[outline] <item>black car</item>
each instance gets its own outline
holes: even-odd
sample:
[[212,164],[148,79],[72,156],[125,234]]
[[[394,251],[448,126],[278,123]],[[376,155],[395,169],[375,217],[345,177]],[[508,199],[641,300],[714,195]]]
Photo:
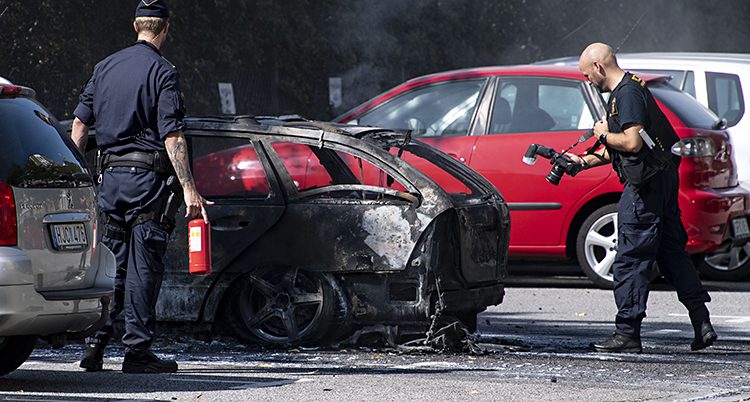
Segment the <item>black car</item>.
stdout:
[[[211,223],[212,273],[206,276],[190,276],[187,267],[187,226],[182,209],[166,257],[166,273],[157,308],[159,320],[211,324],[214,329],[227,328],[241,340],[269,345],[326,344],[372,324],[398,325],[400,333],[426,331],[432,315],[457,317],[472,331],[476,328],[476,313],[503,301],[509,237],[509,211],[499,191],[481,176],[449,156],[410,137],[409,133],[377,128],[327,124],[296,119],[237,117],[188,118],[186,133],[193,172],[199,193],[216,204],[207,208]],[[414,166],[428,166],[431,174],[452,182],[456,191],[448,192]],[[95,163],[95,133],[91,134],[87,159]]]

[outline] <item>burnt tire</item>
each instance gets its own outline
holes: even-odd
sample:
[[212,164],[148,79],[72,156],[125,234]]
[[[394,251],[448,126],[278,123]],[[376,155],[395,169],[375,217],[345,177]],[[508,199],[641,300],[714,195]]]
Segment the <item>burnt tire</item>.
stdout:
[[750,277],[750,243],[740,246],[732,246],[727,252],[719,253],[704,254],[697,256],[694,260],[697,268],[701,275],[708,279],[724,281],[736,281],[745,279]]
[[284,347],[315,344],[327,344],[336,341],[331,337],[343,320],[346,307],[334,279],[330,275],[291,268],[268,267],[256,270],[242,277],[230,288],[225,305],[225,324],[238,339],[246,343],[255,343],[270,347]]
[[32,336],[12,336],[8,337],[0,337],[0,376],[7,374],[13,371],[26,361],[34,349],[36,342],[36,337]]
[[608,204],[592,212],[583,223],[576,238],[576,254],[581,269],[592,282],[599,287],[609,289],[613,288],[612,265],[616,254],[617,230],[617,204]]

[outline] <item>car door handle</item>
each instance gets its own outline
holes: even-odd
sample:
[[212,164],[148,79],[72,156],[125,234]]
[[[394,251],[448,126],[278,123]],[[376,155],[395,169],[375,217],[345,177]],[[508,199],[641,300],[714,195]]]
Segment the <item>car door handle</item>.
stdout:
[[235,221],[233,220],[225,220],[221,219],[212,225],[211,229],[218,231],[237,231],[246,228],[250,222],[246,220]]

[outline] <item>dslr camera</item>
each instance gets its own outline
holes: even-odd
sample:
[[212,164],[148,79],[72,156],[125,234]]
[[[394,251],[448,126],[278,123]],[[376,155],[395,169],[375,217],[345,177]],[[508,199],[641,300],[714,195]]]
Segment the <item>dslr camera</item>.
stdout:
[[537,155],[541,156],[549,160],[553,167],[546,177],[546,180],[553,185],[558,185],[563,175],[566,174],[574,176],[583,170],[583,166],[575,162],[570,158],[562,153],[557,152],[553,149],[542,145],[535,144],[531,144],[527,150],[523,158],[523,162],[529,165],[535,164]]

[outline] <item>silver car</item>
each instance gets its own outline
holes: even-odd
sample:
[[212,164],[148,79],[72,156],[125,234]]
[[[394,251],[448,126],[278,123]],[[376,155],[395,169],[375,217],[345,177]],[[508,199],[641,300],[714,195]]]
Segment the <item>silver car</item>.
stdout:
[[93,182],[80,154],[52,115],[35,99],[33,90],[10,84],[7,80],[0,78],[0,207],[0,376],[13,371],[25,361],[31,353],[38,337],[60,346],[66,339],[79,338],[91,333],[104,323],[113,288],[115,262],[113,254],[101,244],[96,244],[96,208]]

